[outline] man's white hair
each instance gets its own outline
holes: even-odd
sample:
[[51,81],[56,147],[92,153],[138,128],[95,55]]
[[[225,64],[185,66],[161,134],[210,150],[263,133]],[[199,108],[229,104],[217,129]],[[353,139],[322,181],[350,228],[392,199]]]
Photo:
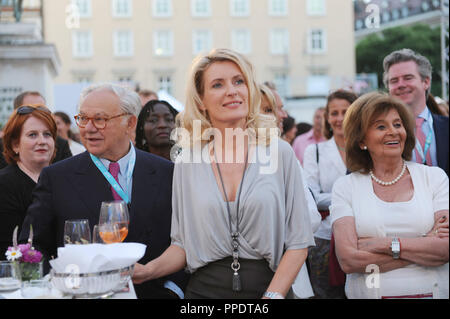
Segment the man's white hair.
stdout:
[[100,83],[98,84],[93,84],[86,88],[81,92],[79,106],[80,107],[86,97],[91,93],[95,91],[102,90],[108,90],[116,94],[120,101],[120,107],[123,112],[138,116],[141,109],[141,104],[139,96],[136,92],[127,87],[116,84],[110,83]]

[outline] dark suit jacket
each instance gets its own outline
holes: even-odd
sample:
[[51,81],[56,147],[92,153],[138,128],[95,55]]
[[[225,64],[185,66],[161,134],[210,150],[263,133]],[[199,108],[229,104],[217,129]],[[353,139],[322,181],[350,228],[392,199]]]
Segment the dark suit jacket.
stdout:
[[449,118],[441,115],[432,114],[433,120],[433,127],[436,140],[436,153],[438,166],[441,168],[449,175]]
[[[64,246],[63,242],[64,222],[69,219],[88,219],[92,231],[94,225],[98,223],[101,202],[113,200],[110,185],[92,161],[88,152],[78,155],[45,168],[41,173],[38,183],[33,193],[33,200],[27,212],[20,237],[20,241],[25,241],[28,236],[29,226],[32,222],[34,233],[34,245],[43,252],[46,259],[52,256],[57,257],[57,247]],[[147,245],[146,253],[139,263],[144,264],[162,254],[170,244],[171,210],[171,204],[173,164],[161,158],[136,149],[136,162],[133,175],[129,231],[125,241],[142,243]],[[140,298],[168,298],[168,290],[162,287],[166,280],[172,280],[182,289],[184,289],[186,277],[182,271],[171,276],[134,286]]]
[[[55,163],[64,159],[71,157],[72,155],[68,141],[58,136],[57,136],[55,144],[56,150],[55,158],[53,159],[52,163]],[[0,169],[6,167],[8,164],[5,159],[3,155],[3,142],[1,138],[0,140]]]

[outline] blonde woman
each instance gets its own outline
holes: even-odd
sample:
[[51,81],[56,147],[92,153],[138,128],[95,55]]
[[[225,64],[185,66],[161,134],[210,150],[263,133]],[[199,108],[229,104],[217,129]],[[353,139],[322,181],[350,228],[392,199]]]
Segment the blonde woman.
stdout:
[[[301,176],[295,156],[289,145],[279,139],[277,134],[263,134],[268,130],[257,130],[263,124],[260,117],[260,92],[254,78],[253,68],[246,58],[231,50],[217,49],[195,59],[192,66],[188,86],[186,108],[179,118],[183,130],[190,133],[190,138],[183,141],[183,152],[191,153],[175,164],[173,187],[172,244],[161,257],[145,265],[136,265],[133,281],[140,282],[156,278],[183,268],[192,273],[186,292],[186,298],[285,298],[307,255],[307,247],[314,245]],[[261,153],[269,152],[277,163],[275,171],[263,174]],[[202,161],[198,162],[185,160],[196,158],[197,152],[202,153]],[[199,144],[202,151],[196,150]],[[202,134],[195,134],[198,129]]]

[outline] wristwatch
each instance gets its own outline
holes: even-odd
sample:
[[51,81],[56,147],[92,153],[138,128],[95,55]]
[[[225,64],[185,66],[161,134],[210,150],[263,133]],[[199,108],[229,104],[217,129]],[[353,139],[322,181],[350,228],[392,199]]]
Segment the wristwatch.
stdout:
[[271,299],[285,299],[280,293],[276,292],[274,292],[266,291],[263,296],[268,298]]
[[391,251],[394,259],[399,259],[400,255],[400,243],[399,238],[395,237],[392,239],[391,246]]

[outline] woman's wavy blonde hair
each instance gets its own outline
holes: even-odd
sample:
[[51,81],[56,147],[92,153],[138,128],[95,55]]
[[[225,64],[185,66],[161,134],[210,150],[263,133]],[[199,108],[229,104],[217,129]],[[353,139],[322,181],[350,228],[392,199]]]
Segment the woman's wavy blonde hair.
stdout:
[[[268,144],[270,140],[270,134],[258,134],[258,128],[269,128],[273,124],[268,124],[260,115],[261,93],[255,79],[254,68],[247,58],[237,52],[227,49],[214,49],[206,54],[197,56],[192,63],[187,81],[186,98],[185,110],[178,114],[176,121],[178,126],[187,130],[190,135],[189,145],[186,145],[187,141],[182,139],[178,135],[177,144],[182,147],[190,147],[197,142],[198,137],[194,136],[193,131],[193,122],[198,119],[201,123],[201,135],[208,129],[213,128],[212,124],[206,111],[202,111],[199,107],[203,104],[202,99],[204,92],[204,73],[212,63],[228,61],[235,63],[239,68],[243,75],[249,92],[249,101],[248,99],[249,111],[246,120],[246,128],[251,129],[256,133],[256,139],[258,143]],[[199,141],[203,144],[209,141]]]

